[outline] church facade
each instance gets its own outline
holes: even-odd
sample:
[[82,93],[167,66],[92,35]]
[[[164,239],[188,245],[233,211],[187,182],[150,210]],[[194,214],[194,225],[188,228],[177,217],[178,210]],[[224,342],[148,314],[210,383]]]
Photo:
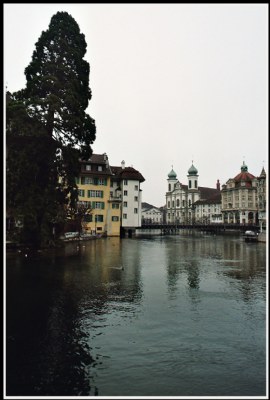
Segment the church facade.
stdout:
[[166,204],[166,224],[187,224],[208,222],[212,222],[214,218],[217,222],[217,216],[218,214],[221,221],[221,214],[220,210],[221,204],[220,185],[218,180],[215,188],[201,187],[200,188],[198,180],[198,169],[192,164],[188,171],[187,180],[187,184],[183,184],[177,179],[177,175],[173,169],[172,169],[168,175],[167,181]]

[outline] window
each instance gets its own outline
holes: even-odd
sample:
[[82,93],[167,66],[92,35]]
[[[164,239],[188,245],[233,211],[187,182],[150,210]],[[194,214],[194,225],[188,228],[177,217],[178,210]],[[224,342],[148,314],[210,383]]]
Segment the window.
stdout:
[[107,179],[105,178],[99,178],[98,181],[98,183],[96,184],[106,186],[107,184]]
[[135,191],[138,191],[138,185],[135,185],[134,187]]
[[172,201],[172,205],[173,209],[175,205],[175,203],[176,202]]
[[98,222],[103,222],[103,215],[95,215],[95,221]]
[[171,191],[171,184],[168,185],[168,190]]
[[103,191],[95,190],[88,190],[88,197],[96,197],[103,198]]
[[78,201],[77,204],[78,206],[82,206],[90,209],[92,208],[92,205],[90,201]]
[[88,214],[87,214],[83,216],[83,221],[88,222],[92,222],[93,220],[93,216]]
[[117,203],[112,203],[112,208],[115,209],[119,209],[119,204]]
[[112,216],[112,221],[119,221],[119,217],[117,216]]
[[193,182],[195,183],[195,188],[197,188],[197,181]]
[[128,185],[128,181],[126,180],[124,180],[124,185]]
[[191,180],[189,180],[189,188],[191,188],[191,184],[192,184]]
[[137,214],[138,213],[138,209],[136,208],[134,208],[134,214]]
[[127,207],[128,205],[127,201],[126,203],[125,201],[123,204],[124,207]]
[[127,196],[128,195],[128,191],[126,189],[124,192],[124,196]]
[[84,178],[85,184],[92,184],[93,182],[93,178],[87,177]]
[[104,202],[92,202],[92,208],[95,209],[104,209],[105,207],[105,206]]
[[79,196],[84,197],[85,195],[85,190],[79,189],[78,192]]
[[91,165],[85,165],[85,170],[90,171],[91,171]]
[[127,219],[127,214],[123,214],[123,219]]
[[98,167],[98,171],[103,171],[103,167],[99,165]]
[[177,205],[178,208],[180,205],[180,200],[178,198],[176,203]]
[[170,208],[170,201],[168,201],[168,208]]
[[138,200],[138,196],[135,196],[134,199],[135,202],[139,201]]

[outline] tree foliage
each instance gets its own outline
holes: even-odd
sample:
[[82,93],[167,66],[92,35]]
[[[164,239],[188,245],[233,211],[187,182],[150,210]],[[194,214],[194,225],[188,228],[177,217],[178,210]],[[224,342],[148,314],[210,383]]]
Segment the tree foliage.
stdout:
[[91,98],[91,91],[89,87],[89,77],[90,67],[88,62],[83,59],[87,47],[84,35],[80,31],[79,26],[72,16],[65,12],[58,12],[51,19],[48,30],[42,32],[40,37],[35,46],[31,62],[25,70],[26,80],[26,88],[12,94],[8,93],[6,105],[7,109],[6,120],[7,144],[7,207],[20,214],[41,232],[45,221],[48,225],[55,221],[65,206],[75,207],[78,194],[75,178],[78,174],[80,169],[79,159],[89,159],[92,153],[91,145],[94,141],[96,132],[95,122],[85,111]]

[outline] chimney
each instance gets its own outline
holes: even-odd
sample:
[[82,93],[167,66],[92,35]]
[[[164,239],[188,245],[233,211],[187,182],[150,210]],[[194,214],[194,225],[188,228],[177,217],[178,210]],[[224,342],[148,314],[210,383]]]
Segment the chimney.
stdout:
[[216,189],[220,191],[220,183],[218,178],[216,185]]
[[125,162],[124,159],[121,163],[121,166],[123,170],[125,167]]

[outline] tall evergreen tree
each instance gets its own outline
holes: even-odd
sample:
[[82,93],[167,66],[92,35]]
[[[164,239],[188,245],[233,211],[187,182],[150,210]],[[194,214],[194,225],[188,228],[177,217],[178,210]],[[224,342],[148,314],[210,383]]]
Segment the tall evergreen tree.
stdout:
[[[37,43],[30,63],[25,70],[26,80],[26,88],[10,95],[7,104],[7,142],[8,148],[7,171],[7,184],[12,183],[7,193],[7,205],[24,211],[22,215],[26,215],[26,208],[31,203],[39,202],[39,211],[35,213],[35,206],[32,210],[36,220],[45,220],[48,224],[55,216],[55,212],[49,212],[57,209],[67,203],[74,208],[77,198],[77,188],[75,180],[80,168],[79,159],[88,159],[92,153],[91,145],[94,141],[96,132],[95,122],[85,111],[91,98],[91,91],[89,87],[89,77],[90,67],[88,62],[83,59],[87,47],[85,37],[80,31],[79,26],[72,16],[65,12],[58,12],[52,17],[48,30],[42,33]],[[21,166],[28,164],[32,173],[30,177],[25,175],[26,169]],[[20,136],[27,136],[23,147],[18,146]],[[39,171],[39,181],[43,184],[39,186],[35,177],[35,169]],[[32,178],[32,190],[26,190]],[[33,137],[40,138],[35,143]],[[35,184],[38,194],[35,195]],[[38,214],[44,218],[37,218]],[[12,163],[16,159],[15,165]]]

